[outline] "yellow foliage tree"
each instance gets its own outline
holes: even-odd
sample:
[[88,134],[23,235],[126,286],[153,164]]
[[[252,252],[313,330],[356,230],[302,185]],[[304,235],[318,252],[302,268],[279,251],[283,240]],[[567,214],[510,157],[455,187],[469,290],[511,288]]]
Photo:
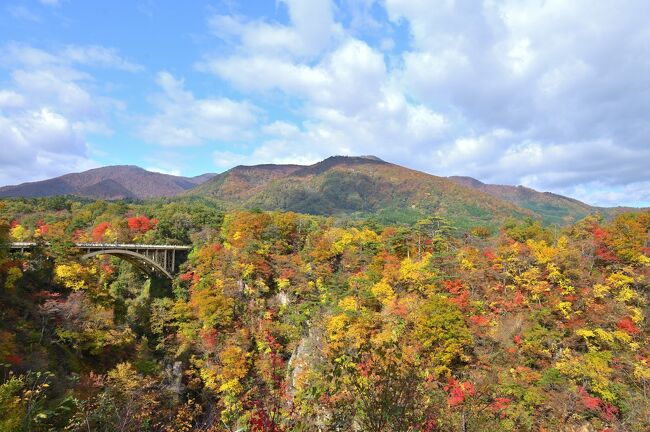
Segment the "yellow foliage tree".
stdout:
[[29,230],[27,229],[22,225],[19,224],[10,230],[10,235],[12,239],[16,241],[21,242],[28,240],[31,234]]
[[55,281],[70,289],[77,291],[88,287],[88,283],[91,278],[97,274],[97,269],[93,266],[82,265],[76,262],[72,262],[68,264],[57,264],[54,271],[55,275]]

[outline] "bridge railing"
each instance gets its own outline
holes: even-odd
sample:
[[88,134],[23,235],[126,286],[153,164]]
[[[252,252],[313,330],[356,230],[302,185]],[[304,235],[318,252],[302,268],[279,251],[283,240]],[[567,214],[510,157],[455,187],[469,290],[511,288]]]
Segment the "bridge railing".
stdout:
[[[188,250],[192,249],[192,246],[184,245],[161,245],[143,244],[121,243],[74,243],[74,246],[80,248],[105,249],[111,248],[130,249],[149,249],[182,250]],[[37,242],[11,242],[10,247],[18,249],[24,249],[37,246]],[[45,243],[45,245],[49,245],[49,243]]]
[[27,247],[34,246],[37,244],[34,242],[11,242],[10,245],[12,247]]
[[86,248],[99,248],[103,249],[108,248],[115,248],[115,247],[128,249],[126,248],[155,249],[163,249],[188,250],[192,249],[192,246],[184,245],[167,245],[145,244],[119,243],[74,243],[75,247]]

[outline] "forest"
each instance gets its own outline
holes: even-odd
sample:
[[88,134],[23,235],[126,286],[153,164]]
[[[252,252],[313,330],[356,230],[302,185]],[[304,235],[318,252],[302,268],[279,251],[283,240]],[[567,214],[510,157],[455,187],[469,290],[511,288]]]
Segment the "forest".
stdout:
[[[623,213],[607,220],[593,214],[569,226],[547,226],[535,219],[509,219],[499,227],[462,228],[435,214],[412,223],[390,224],[371,218],[327,217],[277,211],[223,210],[201,199],[110,202],[57,197],[30,199],[8,199],[0,202],[0,431],[193,431],[210,432],[367,431],[442,432],[517,431],[648,432],[650,425],[650,211]],[[171,283],[152,278],[126,261],[109,256],[83,261],[73,242],[109,242],[192,245],[191,254]],[[24,254],[9,252],[9,242],[34,241],[38,246]]]

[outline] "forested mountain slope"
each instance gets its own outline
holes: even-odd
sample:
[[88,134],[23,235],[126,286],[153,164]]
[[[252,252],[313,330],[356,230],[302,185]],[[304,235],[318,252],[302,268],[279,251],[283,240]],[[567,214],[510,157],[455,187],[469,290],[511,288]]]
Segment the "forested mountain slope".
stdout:
[[513,203],[519,206],[530,210],[543,217],[547,222],[561,225],[574,222],[592,213],[598,212],[597,208],[571,198],[560,195],[547,192],[539,192],[533,189],[522,186],[516,186],[487,184],[470,177],[454,176],[448,178],[464,186],[479,190],[499,198]]
[[605,208],[592,206],[572,198],[549,192],[540,192],[524,186],[518,186],[487,184],[473,178],[464,176],[453,176],[448,178],[464,186],[476,189],[512,203],[529,210],[540,216],[546,223],[551,224],[563,225],[575,222],[590,214],[599,213],[611,218],[621,212],[636,210],[631,208]]
[[265,210],[282,210],[321,215],[330,215],[362,212],[411,218],[433,215],[449,218],[460,226],[495,225],[510,217],[535,217],[534,213],[488,194],[459,185],[453,181],[385,162],[375,157],[356,157],[334,156],[311,166],[279,165],[262,165],[250,167],[236,167],[218,176],[189,192],[190,195],[217,199],[229,208],[259,208]]

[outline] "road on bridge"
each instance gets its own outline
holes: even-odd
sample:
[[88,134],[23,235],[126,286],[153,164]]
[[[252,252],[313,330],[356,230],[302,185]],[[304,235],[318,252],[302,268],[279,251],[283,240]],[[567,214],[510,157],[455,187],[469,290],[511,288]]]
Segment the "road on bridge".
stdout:
[[[129,261],[133,263],[148,273],[155,273],[160,274],[171,280],[173,276],[178,270],[180,264],[185,261],[192,246],[180,245],[162,245],[140,244],[108,243],[74,243],[74,247],[84,252],[83,258],[85,259],[100,255],[109,255],[116,256]],[[16,251],[23,253],[37,246],[37,242],[15,242],[10,244],[10,249]]]

